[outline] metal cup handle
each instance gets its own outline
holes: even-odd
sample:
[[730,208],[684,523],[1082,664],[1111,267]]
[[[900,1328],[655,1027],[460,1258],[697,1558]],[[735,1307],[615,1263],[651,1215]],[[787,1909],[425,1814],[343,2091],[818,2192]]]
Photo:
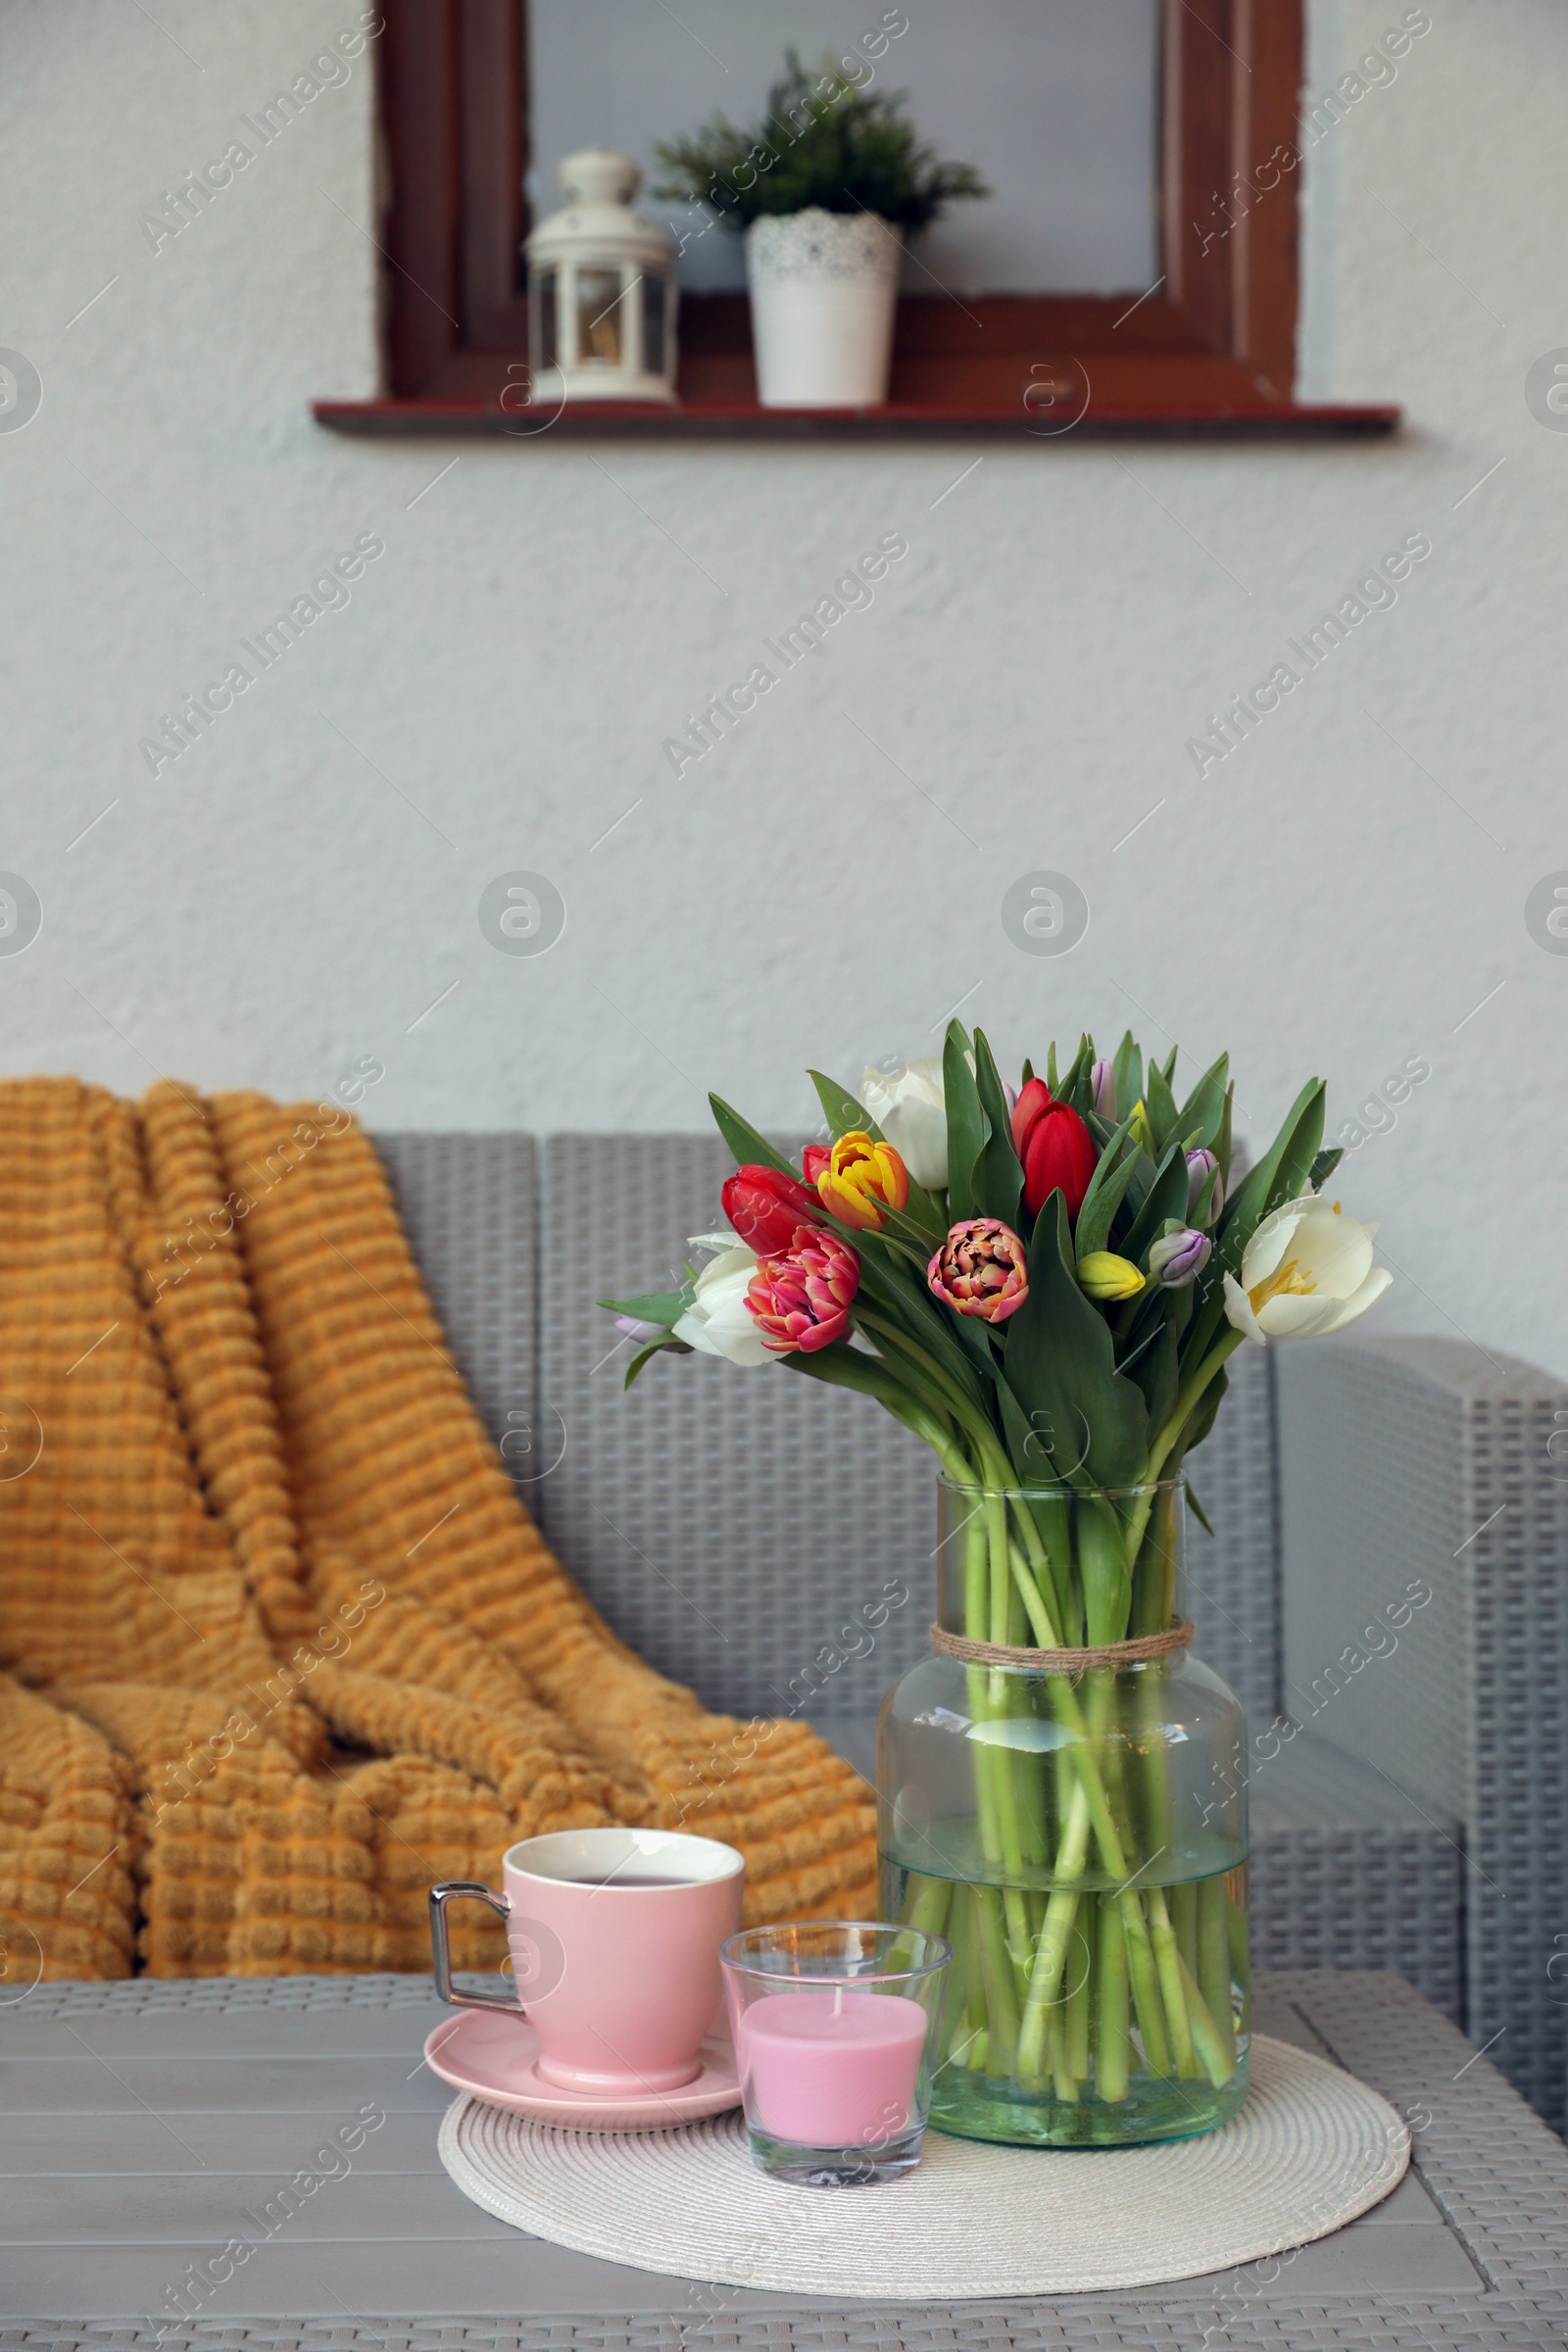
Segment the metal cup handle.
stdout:
[[522,2015],[522,2003],[503,1994],[462,1992],[453,1988],[445,1908],[448,1899],[466,1898],[486,1903],[504,1921],[510,1916],[510,1898],[478,1882],[447,1882],[434,1885],[428,1893],[434,1984],[439,1998],[451,2005],[504,2011],[513,2015]]

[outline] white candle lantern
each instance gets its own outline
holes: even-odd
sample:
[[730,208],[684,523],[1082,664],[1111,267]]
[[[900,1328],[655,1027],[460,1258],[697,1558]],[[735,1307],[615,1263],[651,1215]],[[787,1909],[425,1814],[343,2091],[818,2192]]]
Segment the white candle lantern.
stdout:
[[529,280],[530,353],[534,402],[557,400],[673,402],[676,364],[674,240],[630,208],[643,174],[633,160],[612,151],[587,148],[564,159],[558,171],[567,207],[542,221],[525,240]]

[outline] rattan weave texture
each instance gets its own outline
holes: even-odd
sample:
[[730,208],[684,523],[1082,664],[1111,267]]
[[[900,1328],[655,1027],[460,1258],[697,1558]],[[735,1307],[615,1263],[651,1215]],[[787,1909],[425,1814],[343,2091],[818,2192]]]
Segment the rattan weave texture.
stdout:
[[[1407,1788],[1430,1811],[1457,1816],[1463,1852],[1465,2021],[1479,2042],[1496,2036],[1497,2064],[1557,2129],[1568,2115],[1568,1387],[1528,1366],[1449,1341],[1396,1338],[1340,1343],[1282,1361],[1282,1522],[1288,1574],[1284,1668],[1287,1704],[1370,1777]],[[1371,1649],[1364,1633],[1411,1584],[1429,1588],[1433,1596],[1398,1634],[1399,1649],[1357,1668],[1352,1653]]]
[[401,1219],[464,1380],[525,1501],[556,1451],[555,1432],[539,1426],[536,1382],[538,1336],[536,1273],[536,1147],[530,1135],[408,1134],[376,1136],[375,1145],[390,1177]]

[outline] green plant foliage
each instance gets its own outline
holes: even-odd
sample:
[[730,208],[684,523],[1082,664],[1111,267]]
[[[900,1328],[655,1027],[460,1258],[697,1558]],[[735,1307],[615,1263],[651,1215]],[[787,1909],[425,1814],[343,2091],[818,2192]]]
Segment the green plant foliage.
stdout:
[[830,51],[813,74],[793,49],[786,51],[786,72],[771,87],[761,121],[742,129],[717,113],[703,130],[654,149],[663,175],[652,192],[667,200],[707,202],[736,233],[760,217],[788,215],[813,206],[838,215],[868,212],[912,235],[930,224],[955,201],[986,197],[992,192],[972,166],[939,161],[905,115],[905,93],[871,93],[846,78]]

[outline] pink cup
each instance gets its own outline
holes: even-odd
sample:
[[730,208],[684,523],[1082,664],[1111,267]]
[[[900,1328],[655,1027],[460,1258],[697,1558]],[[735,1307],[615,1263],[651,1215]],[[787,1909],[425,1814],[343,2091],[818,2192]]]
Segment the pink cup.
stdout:
[[[520,1841],[503,1859],[504,1894],[478,1883],[451,1882],[431,1887],[430,1908],[435,1988],[449,2004],[524,2014],[539,2038],[538,2074],[554,2085],[609,2095],[672,2090],[692,2082],[701,2070],[700,2046],[721,2005],[718,1946],[739,1928],[745,1858],[728,1844],[684,1833],[606,1828],[556,1833]],[[484,1901],[505,1920],[517,1997],[458,1992],[452,1986],[444,1905],[459,1896]]]

